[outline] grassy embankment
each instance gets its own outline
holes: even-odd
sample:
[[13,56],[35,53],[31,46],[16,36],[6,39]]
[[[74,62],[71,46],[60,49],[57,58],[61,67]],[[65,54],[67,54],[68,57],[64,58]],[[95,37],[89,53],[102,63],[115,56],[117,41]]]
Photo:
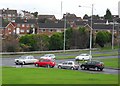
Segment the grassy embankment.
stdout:
[[46,68],[17,68],[3,67],[3,71],[2,69],[3,75],[3,84],[117,84],[118,82],[118,75],[105,74],[95,73],[90,73],[77,71],[71,70],[66,70]]

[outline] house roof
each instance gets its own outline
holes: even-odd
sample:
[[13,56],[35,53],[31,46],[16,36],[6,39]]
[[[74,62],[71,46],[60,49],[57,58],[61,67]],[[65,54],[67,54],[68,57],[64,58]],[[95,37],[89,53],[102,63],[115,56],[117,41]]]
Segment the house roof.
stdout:
[[16,18],[15,21],[16,23],[23,24],[23,23],[30,24],[35,24],[36,23],[36,19],[24,19]]
[[[39,28],[57,28],[55,29],[60,28],[64,28],[64,22],[60,22],[56,23],[39,23]],[[67,23],[66,28],[70,27],[69,23],[68,25]]]
[[40,15],[39,14],[38,19],[46,19],[55,18],[56,19],[54,15]]

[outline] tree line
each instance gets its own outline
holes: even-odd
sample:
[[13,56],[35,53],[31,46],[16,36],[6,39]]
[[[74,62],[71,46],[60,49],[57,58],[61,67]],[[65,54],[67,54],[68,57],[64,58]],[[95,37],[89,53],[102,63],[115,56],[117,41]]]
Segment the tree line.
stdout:
[[[42,34],[27,34],[23,36],[13,35],[6,36],[2,41],[2,51],[5,52],[16,52],[20,51],[24,52],[33,51],[38,51],[55,50],[63,50],[64,40],[64,32],[62,33],[56,33],[49,37],[49,36]],[[68,49],[82,49],[89,48],[90,38],[90,31],[84,27],[79,27],[78,29],[68,28],[67,29],[65,32],[66,36],[65,37],[66,41],[65,39],[65,46],[66,44],[65,48]],[[104,31],[99,31],[95,34],[97,35],[95,37],[93,33],[92,42],[92,47],[94,47],[98,46],[103,47],[107,44],[111,44],[112,36],[110,32]]]

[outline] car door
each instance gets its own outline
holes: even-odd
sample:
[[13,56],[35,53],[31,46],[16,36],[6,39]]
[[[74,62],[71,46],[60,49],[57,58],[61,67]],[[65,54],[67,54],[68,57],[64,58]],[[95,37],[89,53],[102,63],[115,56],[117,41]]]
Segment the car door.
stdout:
[[65,68],[66,70],[67,66],[67,62],[65,62],[62,64],[62,68]]

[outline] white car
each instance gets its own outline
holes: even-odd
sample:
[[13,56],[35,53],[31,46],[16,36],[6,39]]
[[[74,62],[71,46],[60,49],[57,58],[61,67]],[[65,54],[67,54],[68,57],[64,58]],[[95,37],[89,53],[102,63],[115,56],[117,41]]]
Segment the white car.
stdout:
[[58,68],[65,69],[78,70],[79,68],[79,64],[78,64],[73,61],[66,61],[64,62],[63,62],[59,64],[58,63]]
[[53,54],[46,54],[43,56],[39,58],[41,59],[55,59],[55,55]]
[[75,57],[76,62],[77,61],[82,60],[88,60],[92,59],[92,56],[88,54],[84,53],[85,54],[80,54],[80,55]]
[[38,61],[38,59],[35,59],[34,56],[30,55],[28,56],[22,56],[17,59],[15,59],[15,63],[16,65],[23,64],[21,65],[28,64],[34,63]]

